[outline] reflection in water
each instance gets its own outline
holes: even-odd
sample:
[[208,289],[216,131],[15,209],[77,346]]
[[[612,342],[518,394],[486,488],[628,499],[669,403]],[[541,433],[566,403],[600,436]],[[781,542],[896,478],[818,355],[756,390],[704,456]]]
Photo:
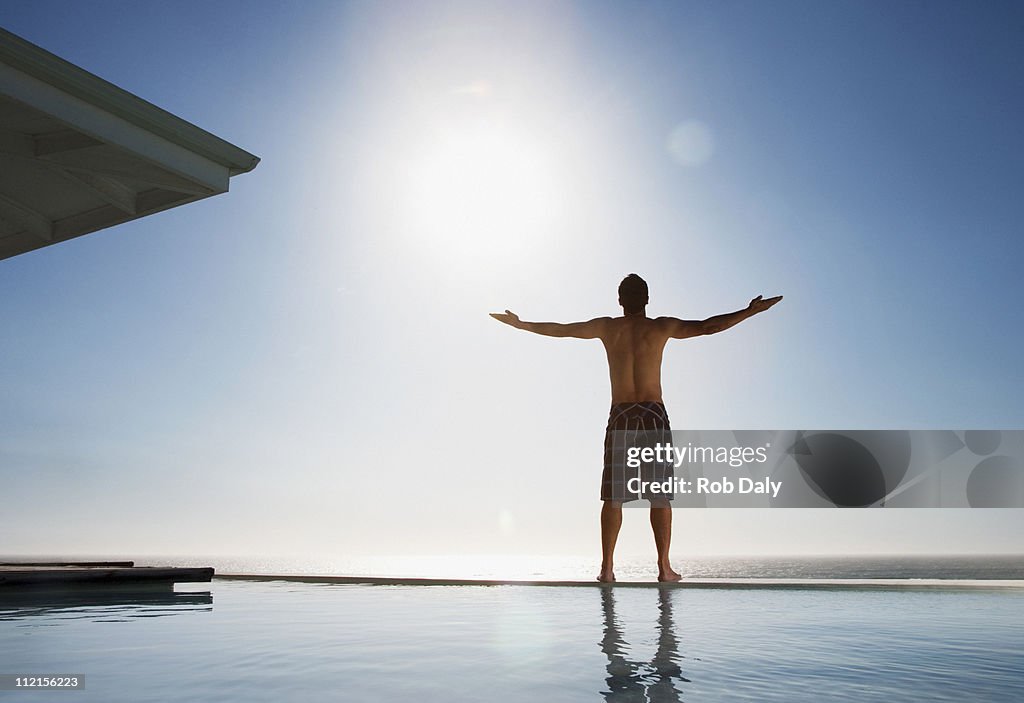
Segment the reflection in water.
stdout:
[[678,662],[680,658],[672,613],[672,589],[658,589],[659,601],[658,634],[657,650],[651,662],[639,662],[627,658],[629,644],[624,640],[616,614],[613,588],[601,588],[601,595],[604,618],[604,636],[600,643],[602,651],[608,659],[606,680],[607,690],[602,692],[606,701],[621,703],[634,702],[667,703],[681,700],[681,693],[676,686],[676,682],[690,682],[683,675]]
[[209,591],[195,592],[154,591],[129,592],[109,591],[101,589],[84,589],[76,591],[44,591],[0,592],[0,621],[14,621],[41,616],[47,616],[56,620],[84,619],[98,622],[122,621],[134,619],[170,616],[186,612],[212,611],[213,596]]

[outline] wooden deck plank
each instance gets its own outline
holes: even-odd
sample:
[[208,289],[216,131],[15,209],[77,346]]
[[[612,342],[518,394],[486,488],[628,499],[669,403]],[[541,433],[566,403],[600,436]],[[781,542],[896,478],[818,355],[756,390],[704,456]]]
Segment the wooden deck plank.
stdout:
[[105,567],[130,568],[134,566],[134,561],[61,561],[43,562],[21,561],[12,561],[10,562],[0,562],[0,567],[8,566],[17,567],[38,567],[42,566],[63,567]]
[[45,587],[59,587],[156,586],[165,585],[172,588],[175,582],[211,582],[214,572],[213,567],[133,567],[127,568],[87,566],[46,566],[0,565],[0,593],[9,588],[22,587],[40,588]]

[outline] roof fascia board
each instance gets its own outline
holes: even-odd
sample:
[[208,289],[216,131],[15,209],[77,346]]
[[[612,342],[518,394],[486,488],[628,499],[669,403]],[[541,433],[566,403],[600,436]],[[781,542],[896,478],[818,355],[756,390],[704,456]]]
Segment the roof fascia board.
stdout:
[[222,193],[228,190],[229,169],[179,145],[171,142],[143,128],[76,96],[68,94],[57,87],[7,65],[0,64],[0,93],[42,112],[99,141],[119,147],[149,162],[205,187],[216,193]]
[[0,61],[87,103],[95,105],[127,122],[159,135],[168,141],[198,154],[227,168],[231,175],[248,172],[260,162],[258,157],[192,124],[5,30],[0,27]]

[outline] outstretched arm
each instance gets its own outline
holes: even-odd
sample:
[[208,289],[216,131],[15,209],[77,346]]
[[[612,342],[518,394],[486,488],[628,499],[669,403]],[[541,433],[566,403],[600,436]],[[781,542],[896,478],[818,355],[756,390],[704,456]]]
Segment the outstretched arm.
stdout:
[[714,316],[701,321],[680,320],[675,318],[659,318],[669,326],[669,337],[678,339],[717,333],[725,330],[752,316],[768,309],[783,299],[779,296],[765,299],[758,295],[746,308],[730,313]]
[[564,324],[551,322],[531,322],[521,321],[516,314],[507,310],[503,313],[489,313],[493,318],[516,328],[547,336],[558,337],[568,337],[586,339],[591,339],[599,337],[605,328],[606,322],[611,319],[607,317],[597,318],[588,321]]

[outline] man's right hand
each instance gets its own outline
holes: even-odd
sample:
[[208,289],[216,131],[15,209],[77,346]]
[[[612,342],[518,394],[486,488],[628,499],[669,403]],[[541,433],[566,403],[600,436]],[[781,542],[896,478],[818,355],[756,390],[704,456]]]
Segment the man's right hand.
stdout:
[[521,328],[521,322],[518,315],[506,309],[504,313],[490,313],[490,316],[499,321],[517,328]]
[[766,299],[759,295],[750,302],[748,309],[753,313],[758,313],[763,312],[782,300],[783,296],[778,296]]

